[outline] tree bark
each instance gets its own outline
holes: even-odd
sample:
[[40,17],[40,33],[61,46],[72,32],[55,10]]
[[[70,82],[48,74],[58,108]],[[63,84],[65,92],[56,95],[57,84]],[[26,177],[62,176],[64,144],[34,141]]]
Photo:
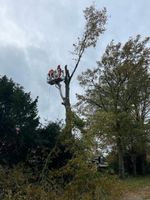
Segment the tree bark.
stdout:
[[119,176],[122,180],[123,179],[125,178],[125,174],[124,161],[123,150],[120,138],[118,138],[117,147],[118,145],[118,157],[119,171]]
[[132,166],[133,172],[133,176],[136,176],[137,174],[137,170],[136,163],[137,165],[136,160],[136,155],[134,154],[131,155]]
[[67,66],[65,66],[65,75],[66,73],[65,80],[65,92],[64,103],[66,115],[66,120],[65,118],[66,124],[66,131],[70,136],[72,133],[72,114],[70,100],[70,79],[71,81],[69,71],[67,68]]
[[143,153],[143,155],[141,155],[141,171],[142,175],[145,175],[146,171],[146,153]]
[[121,134],[120,131],[120,124],[118,120],[116,122],[116,132],[118,136],[117,137],[117,141],[118,155],[118,160],[119,172],[119,176],[122,180],[123,179],[125,178],[125,174],[124,159],[124,151],[123,147]]

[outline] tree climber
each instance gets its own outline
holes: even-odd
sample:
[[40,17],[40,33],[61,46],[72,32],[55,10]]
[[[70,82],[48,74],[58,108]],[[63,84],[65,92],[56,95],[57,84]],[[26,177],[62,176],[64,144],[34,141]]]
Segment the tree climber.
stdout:
[[54,84],[58,84],[60,82],[64,80],[64,72],[61,68],[59,64],[57,67],[57,70],[50,69],[48,73],[47,80],[48,83],[52,85]]

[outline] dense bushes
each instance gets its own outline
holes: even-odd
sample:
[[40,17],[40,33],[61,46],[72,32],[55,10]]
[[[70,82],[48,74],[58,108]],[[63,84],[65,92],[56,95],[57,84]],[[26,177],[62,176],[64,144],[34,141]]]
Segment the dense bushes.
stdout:
[[112,177],[106,177],[101,175],[93,169],[89,169],[79,170],[75,177],[73,181],[64,186],[61,182],[62,181],[56,182],[56,178],[58,181],[58,176],[61,177],[55,172],[51,173],[47,176],[50,178],[49,181],[45,181],[41,183],[37,182],[30,182],[30,172],[22,166],[19,165],[12,169],[4,168],[0,167],[0,199],[6,200],[10,199],[15,200],[29,199],[30,200],[48,200],[52,199],[59,200],[79,200],[77,199],[89,200],[93,199],[98,200],[115,200],[120,199],[122,194],[122,189],[123,189],[118,180]]

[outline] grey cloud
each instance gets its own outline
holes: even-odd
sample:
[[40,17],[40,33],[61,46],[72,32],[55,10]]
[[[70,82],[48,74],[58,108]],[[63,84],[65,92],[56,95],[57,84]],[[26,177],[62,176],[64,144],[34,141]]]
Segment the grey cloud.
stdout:
[[30,78],[30,70],[26,59],[25,52],[21,49],[15,46],[0,46],[0,73],[1,75],[8,74],[8,76],[11,76],[15,81],[20,83],[20,84],[24,85],[28,82],[28,78]]
[[[56,88],[49,86],[46,82],[46,76],[49,68],[56,67],[59,63],[63,66],[67,63],[71,71],[75,63],[73,62],[72,57],[68,50],[73,50],[72,45],[81,34],[83,30],[84,23],[84,19],[82,11],[88,6],[92,4],[93,0],[74,1],[66,0],[27,0],[1,0],[1,8],[4,12],[0,21],[6,28],[5,30],[0,27],[0,31],[4,37],[6,32],[7,37],[0,41],[0,74],[2,75],[6,74],[8,77],[12,77],[14,81],[19,83],[24,87],[26,91],[31,92],[33,98],[39,95],[39,113],[43,121],[44,118],[54,120],[57,118],[64,118],[64,109],[61,103],[61,99]],[[106,32],[100,39],[96,48],[87,50],[82,60],[71,85],[71,101],[73,104],[76,102],[75,93],[80,92],[80,88],[77,83],[76,76],[87,68],[90,67],[94,67],[102,54],[107,44],[113,39],[117,42],[119,41],[124,42],[131,36],[138,34],[146,35],[150,35],[150,24],[149,20],[150,16],[149,10],[150,6],[149,0],[128,0],[124,1],[116,0],[95,0],[97,7],[101,8],[106,5],[109,15]],[[15,29],[10,30],[9,26]]]
[[47,70],[48,72],[49,66],[48,67],[49,60],[49,56],[46,51],[42,50],[41,48],[31,47],[31,46],[26,49],[24,49],[14,46],[9,45],[7,46],[0,46],[0,75],[6,75],[10,78],[24,87],[26,92],[30,92],[31,90],[31,95],[34,100],[38,95],[39,97],[39,103],[38,101],[39,109],[39,113],[41,117],[41,121],[43,122],[43,119],[47,119],[51,120],[59,118],[64,118],[64,110],[61,104],[60,105],[61,100],[59,96],[59,94],[56,88],[50,88],[50,87],[46,82]]

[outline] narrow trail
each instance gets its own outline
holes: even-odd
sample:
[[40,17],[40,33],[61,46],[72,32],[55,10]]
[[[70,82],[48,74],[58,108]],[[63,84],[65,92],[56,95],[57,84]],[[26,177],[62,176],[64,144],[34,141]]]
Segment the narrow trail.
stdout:
[[144,186],[146,187],[142,187],[137,190],[133,191],[126,192],[126,194],[124,196],[123,200],[150,200],[150,186]]

